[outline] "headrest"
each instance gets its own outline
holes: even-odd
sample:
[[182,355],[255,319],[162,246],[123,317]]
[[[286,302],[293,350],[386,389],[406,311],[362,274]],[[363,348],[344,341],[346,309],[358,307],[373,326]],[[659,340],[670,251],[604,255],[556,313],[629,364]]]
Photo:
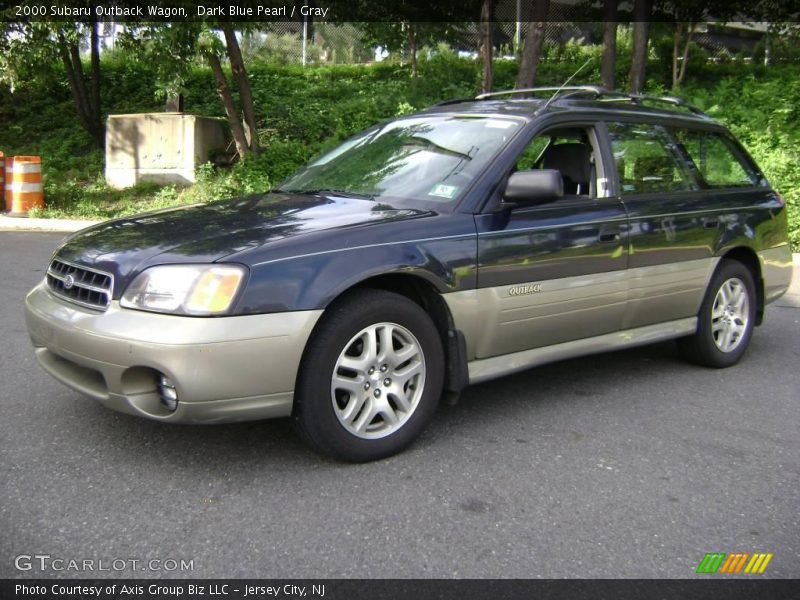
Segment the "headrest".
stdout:
[[574,183],[587,184],[591,177],[591,166],[590,162],[591,152],[591,145],[584,143],[567,143],[552,145],[547,148],[542,158],[542,169],[559,169],[564,177]]

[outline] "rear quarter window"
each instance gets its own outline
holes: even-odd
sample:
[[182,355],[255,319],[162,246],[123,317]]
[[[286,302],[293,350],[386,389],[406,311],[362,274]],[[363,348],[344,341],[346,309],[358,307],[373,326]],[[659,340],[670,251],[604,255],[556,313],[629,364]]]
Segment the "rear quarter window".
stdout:
[[608,130],[622,195],[681,192],[697,190],[697,184],[692,177],[686,161],[679,150],[675,141],[662,126],[643,123],[613,123],[608,123]]
[[726,136],[716,132],[696,131],[685,129],[673,129],[672,133],[691,160],[698,175],[700,182],[704,187],[713,189],[764,185],[762,176],[750,165],[734,142]]

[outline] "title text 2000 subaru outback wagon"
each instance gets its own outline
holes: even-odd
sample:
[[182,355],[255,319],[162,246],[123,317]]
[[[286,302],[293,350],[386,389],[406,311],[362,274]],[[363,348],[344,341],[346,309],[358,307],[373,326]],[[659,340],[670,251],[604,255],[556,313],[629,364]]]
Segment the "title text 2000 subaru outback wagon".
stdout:
[[785,205],[740,144],[721,125],[678,99],[628,96],[585,85],[561,89],[547,100],[534,89],[521,98],[508,92],[446,103],[369,129],[298,171],[271,193],[110,221],[75,234],[56,250],[44,281],[27,296],[27,323],[39,362],[56,379],[114,409],[163,421],[206,423],[291,416],[303,436],[317,449],[351,461],[389,456],[408,445],[431,418],[442,394],[456,394],[468,385],[549,361],[672,338],[692,362],[724,368],[740,360],[768,304],[786,291],[792,274]]

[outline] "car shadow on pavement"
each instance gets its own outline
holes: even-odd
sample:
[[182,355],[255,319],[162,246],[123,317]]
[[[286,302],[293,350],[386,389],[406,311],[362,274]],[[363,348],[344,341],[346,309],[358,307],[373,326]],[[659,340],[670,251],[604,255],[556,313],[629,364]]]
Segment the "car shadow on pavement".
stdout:
[[[679,358],[674,340],[630,349],[585,356],[542,365],[501,378],[472,386],[465,391],[459,403],[468,409],[473,403],[482,407],[514,398],[540,403],[567,399],[571,396],[586,397],[598,397],[614,392],[614,388],[623,380],[630,377],[645,376],[657,363],[659,368],[669,370],[686,368],[688,364]],[[498,396],[486,402],[487,395]],[[503,411],[510,407],[504,406]]]
[[[84,415],[75,419],[71,427],[72,434],[82,439],[88,448],[103,448],[107,459],[113,460],[115,454],[123,462],[129,462],[128,453],[137,453],[137,460],[184,470],[197,468],[208,474],[256,469],[260,471],[319,468],[347,465],[318,455],[305,446],[294,432],[290,418],[216,425],[195,425],[167,424],[113,412],[77,395],[73,410]],[[654,368],[665,374],[692,367],[678,359],[674,343],[666,342],[645,347],[578,358],[545,365],[468,388],[455,406],[442,404],[434,420],[411,451],[437,452],[436,446],[448,443],[446,432],[467,434],[496,425],[502,429],[503,422],[513,423],[530,416],[532,411],[548,410],[554,405],[573,401],[614,402],[627,401],[618,386],[641,384],[651,376]]]

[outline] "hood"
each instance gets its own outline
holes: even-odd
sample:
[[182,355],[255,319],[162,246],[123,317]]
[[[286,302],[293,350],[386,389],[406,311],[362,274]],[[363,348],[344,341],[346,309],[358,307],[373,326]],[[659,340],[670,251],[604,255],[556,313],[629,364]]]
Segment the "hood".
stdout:
[[431,213],[414,209],[394,207],[383,202],[334,196],[303,195],[269,193],[230,200],[152,212],[105,222],[69,236],[56,253],[60,258],[112,273],[120,284],[125,283],[129,277],[154,264],[214,262],[236,253],[238,262],[246,262],[247,251],[270,244],[283,245],[299,238],[318,237],[313,234],[349,229],[371,223],[382,223],[418,217]]

